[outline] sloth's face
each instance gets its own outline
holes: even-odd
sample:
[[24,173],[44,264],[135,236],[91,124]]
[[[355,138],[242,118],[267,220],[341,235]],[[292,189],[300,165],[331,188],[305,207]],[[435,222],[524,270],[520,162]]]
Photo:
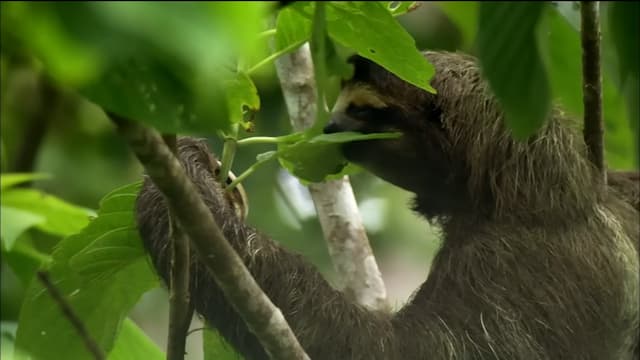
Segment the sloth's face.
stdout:
[[364,83],[346,83],[333,109],[331,120],[324,129],[324,133],[331,133],[352,131],[366,134],[384,132],[400,132],[402,137],[394,139],[388,139],[356,141],[343,145],[342,151],[347,159],[367,169],[377,176],[404,189],[417,193],[427,185],[429,172],[427,164],[431,155],[435,155],[425,142],[424,131],[441,131],[436,128],[428,129],[429,125],[425,120],[423,112],[408,110],[390,98],[380,94],[371,86]]

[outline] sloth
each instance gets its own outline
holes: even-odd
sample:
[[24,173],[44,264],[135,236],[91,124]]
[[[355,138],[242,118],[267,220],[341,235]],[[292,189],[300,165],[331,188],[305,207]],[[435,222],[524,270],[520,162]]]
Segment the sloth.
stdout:
[[[288,250],[237,216],[216,179],[217,161],[204,141],[187,137],[179,139],[177,155],[225,235],[266,294],[281,311],[311,359],[630,359],[638,356],[639,302],[639,247],[638,174],[611,172],[608,188],[601,187],[601,176],[589,161],[579,127],[558,106],[553,109],[543,127],[525,141],[515,140],[504,122],[504,114],[483,77],[475,59],[459,53],[425,51],[424,55],[437,69],[431,83],[438,94],[429,93],[402,80],[374,62],[355,55],[350,61],[354,66],[353,77],[344,83],[325,132],[355,131],[364,133],[400,131],[401,138],[353,142],[342,146],[345,157],[383,179],[415,194],[414,210],[442,230],[442,244],[433,261],[427,278],[403,307],[394,312],[368,310],[333,288],[306,259]],[[194,254],[192,263],[191,294],[195,310],[246,359],[264,359],[268,356]],[[135,204],[139,233],[160,277],[169,282],[169,221],[167,205],[153,182],[147,177]]]

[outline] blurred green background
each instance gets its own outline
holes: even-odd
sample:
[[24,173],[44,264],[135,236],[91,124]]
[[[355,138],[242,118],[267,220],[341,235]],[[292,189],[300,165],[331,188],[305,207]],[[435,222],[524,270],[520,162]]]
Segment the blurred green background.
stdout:
[[[33,186],[80,206],[97,209],[99,200],[112,189],[140,179],[142,170],[101,110],[69,89],[56,87],[46,82],[38,69],[29,58],[8,54],[3,51],[0,55],[1,77],[1,106],[2,172],[41,172],[51,174],[52,178],[33,182]],[[410,210],[411,195],[366,173],[360,173],[351,178],[370,240],[386,283],[391,302],[399,308],[427,275],[431,259],[439,244],[437,228],[432,228]],[[306,189],[274,162],[269,162],[243,183],[249,197],[249,222],[286,246],[305,255],[333,282],[334,274],[316,217]],[[475,33],[476,4],[461,2],[451,3],[427,2],[415,11],[398,18],[422,49],[460,50],[473,53],[472,40]],[[636,162],[632,133],[629,126],[623,98],[608,81],[605,85],[605,112],[607,116],[607,161],[611,168],[634,169]],[[261,100],[261,109],[255,119],[255,136],[277,136],[291,132],[281,91],[274,67],[269,64],[253,75]],[[134,310],[133,319],[164,349],[168,309],[165,290],[159,289],[148,293]],[[16,321],[25,286],[3,260],[2,264],[1,321]],[[237,175],[253,163],[256,155],[270,149],[259,145],[240,149],[232,169]],[[616,61],[605,30],[603,53],[606,68]],[[44,249],[53,245],[56,240],[35,231],[32,235]],[[189,337],[191,358],[197,358],[200,351],[197,334]],[[555,88],[564,87],[562,70],[550,73]],[[222,145],[218,138],[209,138],[211,150],[221,153]],[[558,47],[565,47],[560,37],[553,39]],[[605,78],[615,72],[604,71]],[[564,100],[581,102],[580,98]]]

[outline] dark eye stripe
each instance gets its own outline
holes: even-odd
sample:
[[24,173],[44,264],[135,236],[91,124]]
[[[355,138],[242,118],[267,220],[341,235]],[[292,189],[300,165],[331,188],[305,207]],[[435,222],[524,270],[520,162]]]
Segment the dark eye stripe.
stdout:
[[350,104],[345,111],[347,115],[360,120],[367,121],[380,124],[391,124],[397,122],[398,120],[394,114],[393,109],[388,107],[386,108],[376,108],[371,106]]

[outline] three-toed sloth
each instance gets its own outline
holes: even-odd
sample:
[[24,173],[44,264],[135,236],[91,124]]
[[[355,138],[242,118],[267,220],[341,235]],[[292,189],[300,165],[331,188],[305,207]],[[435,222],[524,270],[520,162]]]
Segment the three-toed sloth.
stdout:
[[[600,185],[601,177],[589,160],[580,129],[559,108],[554,108],[543,127],[526,141],[515,140],[504,122],[504,115],[473,58],[456,53],[426,52],[425,56],[437,69],[431,83],[437,95],[411,85],[374,63],[361,57],[353,58],[354,76],[345,83],[325,132],[355,131],[366,133],[399,130],[401,138],[355,142],[343,146],[345,157],[393,184],[415,193],[415,210],[442,228],[443,240],[426,280],[403,308],[394,313],[373,312],[350,301],[345,295],[331,287],[311,264],[240,220],[225,198],[214,176],[216,161],[204,142],[187,137],[179,140],[179,157],[224,233],[264,291],[281,311],[311,359],[525,359],[630,359],[638,354],[639,304],[639,222],[637,174],[611,173],[607,192]],[[195,309],[247,359],[262,359],[268,357],[202,265],[194,257],[191,288]],[[168,208],[157,187],[147,178],[136,204],[139,232],[159,274],[168,281]]]

